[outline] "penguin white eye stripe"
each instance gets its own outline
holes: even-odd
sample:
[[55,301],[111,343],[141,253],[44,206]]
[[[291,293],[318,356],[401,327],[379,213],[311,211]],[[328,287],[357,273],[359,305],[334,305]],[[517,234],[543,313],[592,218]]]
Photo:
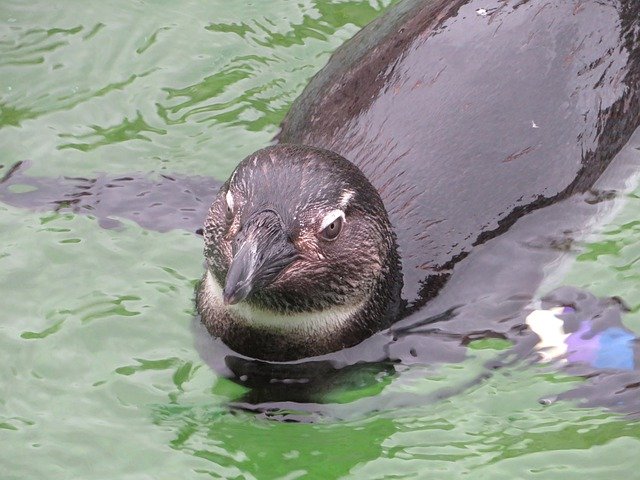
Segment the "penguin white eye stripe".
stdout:
[[341,197],[340,206],[343,208],[345,208],[353,196],[354,196],[355,192],[351,190],[345,190],[342,195]]
[[335,209],[326,214],[321,224],[320,231],[324,230],[327,227],[332,223],[338,218],[342,218],[343,222],[346,221],[344,211]]
[[230,211],[233,211],[234,207],[234,202],[233,197],[230,191],[227,191],[226,196],[226,202],[228,207]]

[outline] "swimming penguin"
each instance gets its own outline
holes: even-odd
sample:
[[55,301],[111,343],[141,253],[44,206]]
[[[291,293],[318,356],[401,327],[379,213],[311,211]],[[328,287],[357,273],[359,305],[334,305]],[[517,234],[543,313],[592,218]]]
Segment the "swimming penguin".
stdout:
[[298,98],[283,122],[277,145],[259,151],[243,160],[217,193],[204,226],[206,272],[197,296],[198,309],[209,332],[243,355],[266,360],[286,361],[324,354],[357,344],[435,296],[461,261],[487,241],[504,233],[526,214],[591,188],[640,123],[640,4],[632,0],[595,1],[495,2],[437,0],[432,2],[402,1],[339,48]]

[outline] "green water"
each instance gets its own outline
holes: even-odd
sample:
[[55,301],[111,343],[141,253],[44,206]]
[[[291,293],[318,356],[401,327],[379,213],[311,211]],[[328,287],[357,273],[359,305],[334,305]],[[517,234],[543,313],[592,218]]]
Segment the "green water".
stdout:
[[[200,359],[192,344],[193,288],[202,271],[201,239],[187,232],[151,233],[126,220],[121,230],[102,230],[94,218],[66,213],[35,213],[0,204],[0,286],[2,313],[0,324],[0,479],[373,478],[608,478],[635,478],[639,465],[640,425],[600,409],[578,408],[569,401],[543,407],[538,401],[581,382],[539,366],[505,368],[460,395],[410,408],[384,408],[385,400],[403,395],[419,399],[444,387],[461,384],[481,373],[480,360],[493,358],[504,345],[493,342],[475,350],[468,361],[436,370],[417,365],[376,384],[333,393],[332,401],[353,406],[347,418],[308,424],[279,423],[228,409],[227,402],[243,392],[240,387],[215,375]],[[58,2],[2,0],[0,14],[0,176],[17,160],[31,160],[30,175],[42,176],[111,174],[135,171],[198,174],[224,178],[242,157],[267,143],[308,78],[324,64],[331,52],[387,6],[389,2],[363,1],[165,1]],[[615,219],[578,246],[573,264],[562,283],[578,285],[600,295],[621,295],[633,308],[624,320],[630,328],[640,332],[640,190],[635,192]],[[379,396],[380,411],[357,413],[368,394]]]

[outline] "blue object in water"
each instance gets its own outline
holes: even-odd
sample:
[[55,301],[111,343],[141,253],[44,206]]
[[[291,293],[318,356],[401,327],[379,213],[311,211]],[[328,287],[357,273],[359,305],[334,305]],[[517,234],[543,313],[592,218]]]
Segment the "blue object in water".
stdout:
[[634,369],[634,356],[633,345],[634,335],[624,329],[617,327],[611,327],[598,334],[600,341],[599,343],[600,347],[597,353],[597,356],[593,365],[598,368],[609,369],[631,370]]

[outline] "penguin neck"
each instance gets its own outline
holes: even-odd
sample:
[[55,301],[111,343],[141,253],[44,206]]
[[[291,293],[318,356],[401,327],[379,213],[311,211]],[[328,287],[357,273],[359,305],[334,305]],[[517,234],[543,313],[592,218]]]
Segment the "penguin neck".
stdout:
[[197,294],[197,302],[202,321],[210,334],[219,338],[237,353],[260,360],[282,362],[323,355],[356,345],[378,331],[389,326],[397,316],[398,301],[389,301],[390,284],[384,279],[375,287],[368,299],[349,305],[334,306],[320,311],[287,315],[259,309],[244,305],[226,306],[222,299],[222,288],[214,276],[207,270]]
[[366,299],[351,304],[334,306],[318,311],[287,314],[254,307],[244,302],[232,305],[224,305],[223,298],[223,290],[219,282],[211,272],[207,269],[201,290],[203,299],[208,310],[215,310],[234,322],[244,324],[248,327],[275,331],[285,334],[312,335],[329,334],[344,329],[345,325],[366,306]]

